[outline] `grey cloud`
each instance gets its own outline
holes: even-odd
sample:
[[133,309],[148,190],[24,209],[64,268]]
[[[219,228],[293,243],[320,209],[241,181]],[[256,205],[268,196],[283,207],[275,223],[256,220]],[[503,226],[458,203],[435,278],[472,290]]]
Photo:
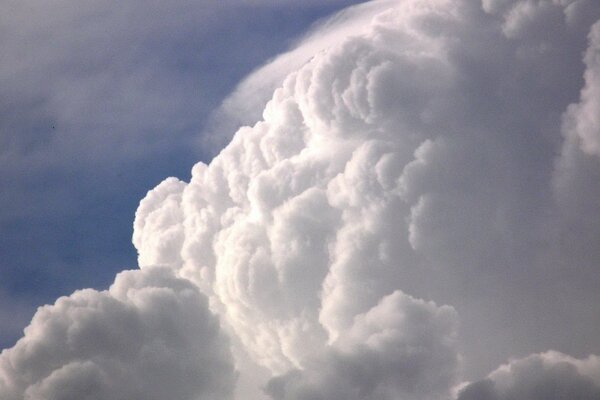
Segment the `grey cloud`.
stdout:
[[565,125],[567,140],[577,140],[581,148],[585,153],[600,156],[600,123],[596,112],[600,105],[599,80],[600,82],[600,23],[596,22],[592,27],[589,36],[589,46],[586,52],[584,60],[586,65],[585,78],[585,85],[582,89],[580,102],[571,106],[567,112]]
[[59,298],[54,305],[41,307],[25,330],[25,334],[13,348],[4,350],[0,356],[0,397],[7,400],[38,399],[163,399],[167,398],[188,399],[222,399],[231,397],[236,377],[229,349],[229,342],[221,331],[217,318],[208,311],[206,299],[190,282],[175,278],[168,269],[149,268],[142,271],[128,271],[120,273],[108,291],[81,290],[68,297]]
[[514,360],[495,371],[486,379],[469,384],[461,390],[458,396],[458,400],[507,400],[511,399],[548,400],[565,400],[569,399],[590,400],[600,398],[600,389],[598,371],[600,365],[597,357],[580,360],[555,352],[549,352],[541,354],[532,355],[524,359]]

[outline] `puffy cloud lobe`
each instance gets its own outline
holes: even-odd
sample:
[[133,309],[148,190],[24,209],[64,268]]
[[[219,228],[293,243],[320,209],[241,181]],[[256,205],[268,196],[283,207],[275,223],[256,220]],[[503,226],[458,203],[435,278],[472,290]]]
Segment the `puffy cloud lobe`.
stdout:
[[235,374],[227,340],[221,331],[217,318],[208,311],[206,299],[190,282],[174,277],[171,271],[163,268],[148,268],[142,271],[126,271],[119,274],[108,291],[81,290],[68,297],[59,298],[54,305],[41,307],[25,331],[25,335],[13,348],[4,350],[0,356],[0,397],[7,400],[76,399],[217,399],[230,398],[235,380]]
[[357,35],[369,30],[371,20],[385,8],[394,6],[396,0],[381,0],[361,3],[344,9],[331,18],[316,24],[293,49],[278,56],[266,65],[256,70],[238,84],[236,88],[213,115],[209,125],[208,134],[203,138],[205,147],[214,147],[220,145],[213,150],[219,150],[226,145],[237,128],[246,124],[252,124],[261,117],[265,105],[271,98],[274,91],[281,86],[286,77],[299,69],[316,54],[323,52],[339,43],[340,39],[352,35]]
[[549,352],[540,354],[531,355],[524,359],[514,360],[491,373],[486,379],[469,384],[461,390],[458,396],[458,400],[506,400],[510,399],[549,400],[563,400],[572,399],[587,400],[598,399],[600,395],[600,359],[596,356],[591,356],[586,359],[579,360],[557,352]]
[[581,93],[581,99],[579,103],[570,107],[566,116],[566,125],[567,135],[573,135],[578,138],[581,148],[585,153],[600,156],[600,118],[597,111],[600,107],[600,23],[596,23],[592,28],[589,37],[590,44],[585,55],[585,61],[587,68],[585,74],[585,85]]
[[449,389],[455,384],[458,368],[458,357],[455,346],[457,320],[455,311],[449,306],[438,307],[433,303],[419,300],[397,291],[383,298],[380,303],[367,312],[356,317],[354,326],[322,355],[311,361],[311,366],[302,370],[293,370],[284,375],[271,379],[265,390],[275,400],[334,399],[446,399],[450,397]]
[[[151,254],[143,255],[151,260],[156,265],[170,265],[180,260],[177,244],[182,240],[181,213],[179,205],[181,201],[181,189],[185,184],[172,177],[164,181],[148,196],[142,202],[139,207],[140,212],[145,212],[146,209],[150,210],[148,217],[143,220],[135,220],[133,242],[137,246],[144,246],[155,249]],[[149,264],[145,259],[140,259],[140,263]],[[150,232],[160,234],[149,235]]]

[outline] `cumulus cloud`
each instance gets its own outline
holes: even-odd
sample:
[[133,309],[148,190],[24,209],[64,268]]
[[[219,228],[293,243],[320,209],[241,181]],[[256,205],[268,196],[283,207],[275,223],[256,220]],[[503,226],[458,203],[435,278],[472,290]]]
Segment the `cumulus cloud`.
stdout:
[[[374,308],[387,294],[399,289],[414,296],[456,306],[464,327],[458,346],[469,360],[470,374],[492,366],[509,356],[545,346],[583,352],[598,341],[589,335],[599,321],[587,305],[598,299],[591,287],[577,294],[579,278],[566,278],[569,260],[575,268],[586,268],[588,282],[599,282],[586,256],[576,256],[575,246],[561,240],[569,228],[559,209],[565,190],[556,183],[562,173],[556,158],[569,135],[560,125],[570,104],[582,101],[571,109],[583,109],[595,82],[580,55],[588,46],[587,34],[595,20],[581,16],[598,13],[598,7],[588,2],[406,2],[371,3],[362,15],[360,6],[353,10],[370,22],[352,30],[322,28],[329,39],[318,40],[318,30],[297,48],[255,73],[246,85],[280,79],[268,72],[287,59],[291,66],[302,49],[321,49],[286,78],[263,110],[263,120],[238,131],[229,145],[209,164],[196,164],[189,184],[169,180],[149,193],[136,214],[136,245],[141,266],[163,262],[200,286],[254,361],[279,374],[291,369],[297,371],[281,380],[302,392],[312,377],[308,364],[322,353],[338,354],[330,347],[351,330],[357,317]],[[575,346],[561,321],[583,319]],[[590,229],[580,231],[582,242],[597,243],[594,221]],[[585,62],[589,71],[594,47],[592,39]],[[591,174],[581,172],[589,183],[598,169],[591,165]],[[578,121],[583,112],[568,111]],[[314,384],[327,392],[327,384],[320,382]],[[352,10],[346,20],[353,27]],[[597,208],[590,200],[588,213]],[[274,396],[286,396],[275,388]]]
[[294,370],[270,380],[265,391],[274,399],[362,399],[448,399],[450,394],[449,390],[456,382],[458,368],[458,357],[455,346],[457,321],[455,311],[449,306],[438,307],[433,303],[415,299],[398,291],[383,298],[380,303],[367,312],[356,316],[353,327],[341,337],[323,354],[311,361],[310,366],[302,370]]
[[581,147],[584,152],[591,154],[600,155],[600,123],[599,118],[596,112],[600,106],[600,22],[593,25],[589,38],[590,44],[585,56],[585,61],[587,68],[585,74],[585,86],[582,90],[581,97],[581,102],[568,111],[573,115],[569,115],[573,127],[569,126],[579,138],[581,142]]
[[[257,72],[249,82],[276,82],[280,75],[268,75],[273,68],[286,76],[270,98],[257,124],[240,128],[231,141],[211,162],[194,165],[190,182],[169,178],[147,193],[136,212],[133,239],[142,273],[159,265],[207,295],[211,312],[218,314],[231,341],[233,359],[243,381],[277,399],[448,399],[462,380],[474,380],[457,395],[463,400],[479,398],[500,400],[544,395],[555,388],[566,396],[597,397],[598,361],[594,355],[583,362],[552,351],[511,362],[482,380],[482,376],[507,358],[552,349],[586,355],[598,348],[598,255],[600,163],[596,149],[596,62],[598,3],[583,1],[407,1],[378,1],[340,16],[337,25],[320,27],[293,53]],[[308,49],[320,49],[304,62]],[[80,369],[83,383],[92,374]],[[331,35],[318,40],[319,28]]]
[[208,311],[206,298],[190,282],[174,277],[171,271],[163,268],[148,268],[141,271],[128,271],[120,273],[108,291],[81,290],[68,297],[59,298],[54,305],[40,307],[24,334],[15,347],[3,351],[0,356],[0,397],[7,400],[62,399],[225,399],[231,397],[235,376],[228,341],[221,331],[217,318]]
[[[444,82],[430,83],[418,79],[416,63],[422,60],[427,71],[443,71],[444,54],[436,54],[440,44],[418,31],[399,40],[411,49],[421,47],[423,53],[414,59],[389,49],[388,19],[393,20],[404,11],[419,14],[427,11],[409,7],[379,17],[373,27],[373,41],[358,36],[314,59],[288,78],[265,109],[263,122],[239,132],[228,147],[208,165],[196,164],[190,185],[177,185],[170,181],[157,187],[142,203],[136,216],[136,245],[140,254],[140,265],[167,263],[208,290],[217,305],[221,305],[231,325],[260,362],[278,371],[298,365],[320,346],[299,346],[300,340],[318,344],[326,337],[334,339],[351,324],[355,315],[366,312],[396,286],[385,278],[404,266],[390,254],[403,239],[408,248],[403,211],[408,210],[394,190],[403,164],[412,154],[401,145],[414,145],[414,138],[395,135],[391,127],[398,123],[409,126],[415,121],[405,121],[394,111],[395,91],[414,93],[413,108],[426,103],[426,94],[444,86]],[[151,240],[167,230],[183,240],[162,253]],[[167,196],[172,199],[168,204],[154,201]],[[410,75],[412,83],[402,81],[402,75]]]
[[600,359],[594,355],[582,360],[578,359],[556,352],[548,352],[529,356],[523,359],[514,360],[500,367],[483,380],[469,384],[461,390],[458,396],[458,400],[503,400],[507,399],[556,400],[576,399],[587,400],[600,398]]
[[392,7],[395,0],[385,1],[371,1],[349,7],[326,19],[317,22],[289,51],[275,57],[265,65],[255,70],[242,80],[214,113],[207,128],[207,133],[202,139],[203,145],[216,152],[226,145],[235,131],[241,126],[254,123],[260,117],[265,105],[272,96],[273,91],[280,86],[288,75],[301,67],[315,55],[337,44],[341,38],[359,34],[368,29],[371,19],[387,7]]

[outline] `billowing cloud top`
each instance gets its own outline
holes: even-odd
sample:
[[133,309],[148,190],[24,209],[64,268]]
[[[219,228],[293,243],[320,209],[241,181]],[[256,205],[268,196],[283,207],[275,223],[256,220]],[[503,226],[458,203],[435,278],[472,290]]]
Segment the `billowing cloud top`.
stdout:
[[532,355],[526,358],[512,361],[508,364],[502,366],[492,373],[486,379],[470,384],[461,390],[457,400],[479,400],[532,399],[560,400],[573,399],[591,400],[600,398],[600,357],[591,355],[587,359],[579,360],[557,352],[547,352],[547,353]]
[[231,397],[235,376],[228,341],[221,331],[217,319],[208,311],[206,298],[190,282],[174,277],[171,271],[163,268],[149,268],[142,270],[121,272],[109,290],[100,292],[89,289],[76,292],[71,296],[58,299],[54,305],[41,307],[25,331],[25,336],[11,349],[3,351],[0,357],[0,397],[7,400],[78,399],[225,399]]
[[[503,359],[551,349],[587,355],[600,345],[597,286],[600,281],[600,152],[599,97],[600,6],[595,1],[416,1],[374,2],[365,7],[368,23],[352,28],[361,7],[352,10],[349,24],[330,30],[324,46],[315,32],[299,49],[323,48],[285,78],[264,109],[262,121],[242,129],[210,164],[195,164],[189,184],[170,177],[148,193],[136,213],[133,241],[139,253],[140,271],[128,273],[133,277],[156,271],[170,271],[196,297],[201,290],[229,336],[239,380],[237,397],[269,396],[275,399],[495,399],[598,398],[599,366],[595,356],[580,360],[552,351],[512,361],[487,377],[483,376]],[[227,351],[214,352],[223,345],[218,328],[201,332],[216,321],[199,305],[195,337],[166,304],[177,304],[184,290],[168,289],[172,300],[156,301],[153,312],[170,314],[172,329],[182,329],[162,360],[189,350],[184,373],[206,378],[188,387],[182,372],[164,361],[166,387],[177,387],[199,398],[228,395],[225,388],[233,376]],[[105,398],[99,376],[119,381],[117,356],[107,366],[88,353],[73,359],[62,351],[57,362],[43,359],[35,368],[9,361],[27,347],[29,360],[49,354],[34,347],[47,311],[41,310],[21,343],[2,354],[4,389],[17,394],[52,390],[54,380],[67,378],[100,388],[98,398]],[[108,293],[82,292],[56,303],[47,320],[60,327],[71,301],[120,298],[118,287],[140,287],[120,277]],[[134,353],[132,376],[143,370],[142,353]],[[161,323],[136,343],[162,336]],[[84,363],[76,378],[68,369],[72,362]],[[131,313],[142,312],[134,295]],[[92,310],[80,314],[86,320],[98,314]],[[257,72],[258,85],[266,74]]]

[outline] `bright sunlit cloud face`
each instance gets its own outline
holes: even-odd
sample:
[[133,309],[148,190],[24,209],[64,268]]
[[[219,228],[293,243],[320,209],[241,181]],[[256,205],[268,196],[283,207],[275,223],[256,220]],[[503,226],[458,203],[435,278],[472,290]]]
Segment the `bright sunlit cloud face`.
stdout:
[[[276,400],[391,399],[529,400],[596,399],[600,392],[600,365],[594,353],[600,346],[598,311],[600,275],[600,169],[598,109],[599,5],[592,1],[417,1],[375,2],[347,11],[332,24],[318,28],[295,50],[254,73],[230,99],[229,105],[245,100],[248,87],[261,88],[279,79],[273,70],[284,76],[256,124],[241,128],[226,147],[208,164],[196,163],[189,183],[169,177],[146,195],[136,212],[133,240],[141,269],[120,275],[109,292],[80,292],[39,313],[21,342],[0,356],[0,388],[16,399],[28,392],[36,399],[49,373],[70,377],[68,356],[44,363],[31,373],[25,364],[14,370],[11,361],[28,348],[28,359],[35,359],[44,314],[50,326],[61,326],[63,306],[84,296],[114,301],[135,315],[145,309],[146,290],[153,301],[152,321],[172,312],[171,327],[182,332],[163,344],[191,364],[199,377],[216,363],[223,372],[182,393],[179,398],[271,398]],[[78,356],[110,379],[114,364],[94,364],[100,350]],[[177,316],[195,321],[194,327],[216,346],[200,345]],[[164,340],[162,330],[152,325],[143,338],[154,346]],[[186,304],[179,309],[181,295],[198,302],[198,315]],[[180,387],[180,374],[166,374],[164,385]],[[92,306],[78,314],[85,322],[100,314]],[[297,62],[298,53],[319,48],[308,61]],[[91,386],[99,398],[113,398],[99,386]],[[71,378],[85,387],[91,374]],[[141,355],[129,361],[136,375]],[[57,345],[72,351],[78,348],[68,341]],[[165,274],[166,278],[146,279],[146,274]],[[328,35],[324,46],[319,29]]]

